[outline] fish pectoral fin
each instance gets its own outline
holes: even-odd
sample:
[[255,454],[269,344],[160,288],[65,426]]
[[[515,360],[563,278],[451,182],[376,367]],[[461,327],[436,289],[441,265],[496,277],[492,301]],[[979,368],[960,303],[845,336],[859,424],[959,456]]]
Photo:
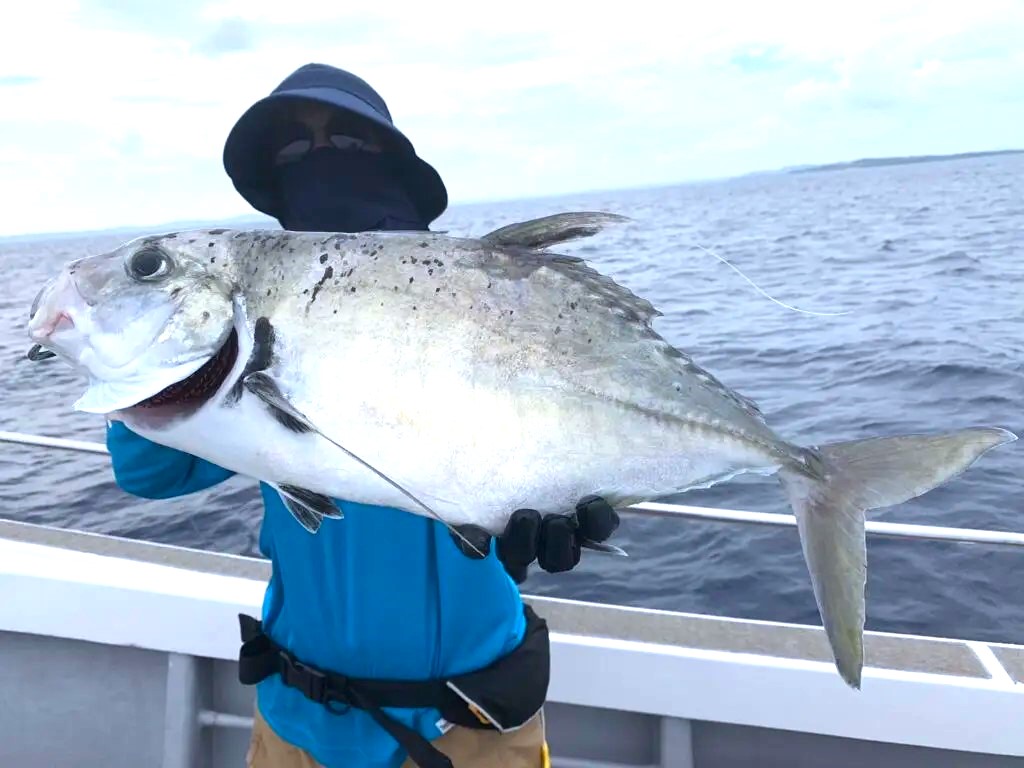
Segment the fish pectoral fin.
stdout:
[[611,225],[632,221],[627,216],[603,212],[566,212],[517,223],[501,227],[479,238],[490,244],[500,246],[515,246],[538,250],[555,244],[594,236]]
[[[397,482],[375,467],[317,428],[307,416],[289,402],[274,379],[268,374],[262,371],[256,371],[245,376],[242,382],[245,389],[263,401],[282,425],[296,432],[313,432],[332,444],[411,500],[432,518],[442,522],[455,537],[471,550],[483,556],[476,546],[426,504]],[[305,510],[298,513],[289,505],[290,512],[311,532],[315,532],[320,526],[320,517],[327,516],[322,510],[313,509],[312,512],[319,517],[311,521]],[[316,528],[310,528],[306,523],[314,524]]]
[[277,421],[286,428],[297,433],[310,432],[320,433],[309,419],[289,402],[274,379],[262,370],[246,375],[242,382],[245,389],[263,401],[271,411]]
[[304,528],[311,533],[317,533],[325,517],[336,519],[342,518],[343,514],[332,499],[324,495],[297,486],[272,484],[273,488],[279,493],[287,509]]

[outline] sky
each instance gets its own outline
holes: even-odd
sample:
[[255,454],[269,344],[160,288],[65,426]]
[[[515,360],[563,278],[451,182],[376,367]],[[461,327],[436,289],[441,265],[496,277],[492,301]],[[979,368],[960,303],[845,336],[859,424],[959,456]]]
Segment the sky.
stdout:
[[495,4],[443,2],[346,3],[249,0],[34,0],[5,15],[0,68],[0,235],[144,225],[178,220],[219,219],[255,213],[233,188],[222,167],[223,142],[236,119],[296,68],[313,60],[346,68],[367,80],[384,96],[397,125],[445,179],[452,203],[521,198],[594,190],[672,184],[790,166],[879,156],[973,151],[1024,147],[1024,0],[806,2],[799,0],[665,4],[643,0],[599,4],[550,0]]

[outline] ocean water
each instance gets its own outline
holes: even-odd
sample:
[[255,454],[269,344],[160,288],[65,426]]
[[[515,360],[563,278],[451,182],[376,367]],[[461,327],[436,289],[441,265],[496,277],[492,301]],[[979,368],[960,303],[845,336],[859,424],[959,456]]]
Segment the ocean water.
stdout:
[[[627,214],[634,223],[565,247],[654,303],[663,313],[655,329],[727,384],[757,402],[780,434],[802,444],[987,424],[1024,434],[1024,312],[1024,156],[1004,156],[914,165],[753,177],[659,189],[596,193],[565,198],[452,207],[434,228],[478,235],[509,222],[569,209],[602,209]],[[626,514],[615,541],[632,555],[628,560],[586,552],[581,567],[567,574],[532,573],[524,592],[656,608],[817,624],[818,617],[795,530],[656,518]],[[236,478],[207,492],[163,502],[133,498],[115,487],[106,457],[0,444],[0,517],[255,556],[261,509],[255,482]],[[868,625],[869,629],[1024,643],[1024,551],[980,545],[869,538]],[[25,360],[28,308],[42,281],[68,259],[119,244],[127,235],[101,234],[46,240],[0,242],[5,288],[0,294],[0,352],[3,362],[0,429],[103,441],[102,420],[70,410],[81,384],[60,364],[35,365]],[[871,514],[872,519],[1024,532],[1024,440],[992,451],[958,480],[903,505]],[[774,512],[790,511],[777,480],[762,478],[735,482],[676,498],[683,503]],[[770,301],[698,246],[725,256],[770,296],[805,310],[846,314],[825,316],[790,311]]]

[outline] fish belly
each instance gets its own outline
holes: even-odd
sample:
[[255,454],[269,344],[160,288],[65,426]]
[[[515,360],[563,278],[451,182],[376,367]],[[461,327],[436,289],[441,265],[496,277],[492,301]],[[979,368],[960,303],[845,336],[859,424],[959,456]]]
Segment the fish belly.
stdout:
[[[301,487],[339,499],[377,506],[396,507],[455,525],[471,523],[499,534],[514,510],[527,507],[544,513],[569,514],[583,495],[599,493],[614,503],[633,503],[719,482],[744,471],[768,473],[777,469],[768,456],[742,439],[710,429],[609,411],[596,418],[593,409],[579,414],[535,406],[520,413],[518,419],[501,418],[497,407],[490,408],[490,418],[474,413],[446,428],[407,419],[382,423],[370,417],[340,421],[323,418],[323,434],[293,432],[276,420],[261,401],[248,393],[230,407],[211,404],[189,418],[159,427],[136,420],[127,425],[143,436],[258,480]],[[424,507],[351,456],[350,451],[417,498]]]

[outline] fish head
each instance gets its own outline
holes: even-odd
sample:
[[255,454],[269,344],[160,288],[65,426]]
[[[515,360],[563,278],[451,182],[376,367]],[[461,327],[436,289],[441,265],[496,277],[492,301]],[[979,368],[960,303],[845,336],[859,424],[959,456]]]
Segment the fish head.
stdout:
[[[226,245],[204,237],[201,248],[168,235],[135,239],[105,254],[90,255],[68,263],[39,292],[30,311],[28,335],[36,343],[87,376],[89,385],[74,407],[80,411],[108,414],[137,405],[194,375],[223,350],[233,330],[232,284],[228,275]],[[216,267],[217,253],[224,256]]]

